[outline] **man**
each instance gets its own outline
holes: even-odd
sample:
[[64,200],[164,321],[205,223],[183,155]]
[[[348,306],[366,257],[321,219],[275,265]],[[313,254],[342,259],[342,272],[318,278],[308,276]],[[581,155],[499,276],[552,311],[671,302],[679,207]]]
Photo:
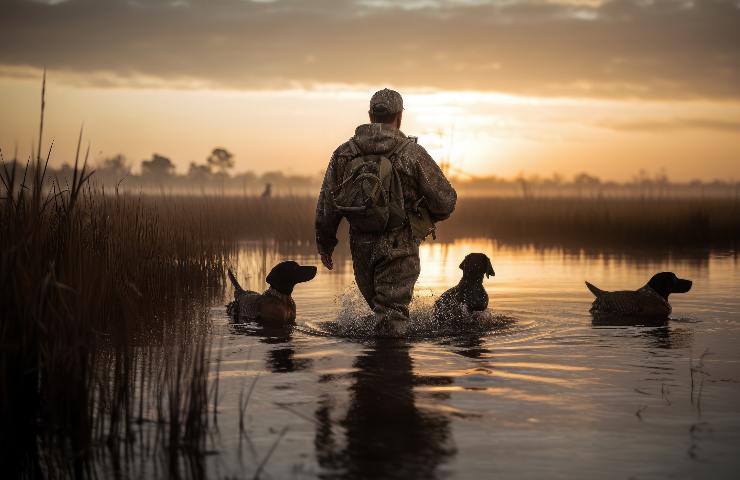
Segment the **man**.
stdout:
[[365,156],[388,156],[393,166],[393,174],[400,178],[403,200],[403,219],[398,226],[378,232],[366,232],[350,218],[350,244],[355,277],[359,290],[375,314],[376,332],[382,336],[404,336],[408,325],[410,304],[415,284],[420,272],[419,244],[433,229],[433,223],[448,218],[453,211],[456,203],[457,194],[439,167],[415,138],[405,136],[400,130],[404,102],[398,92],[386,88],[375,93],[370,100],[370,123],[358,126],[354,136],[335,150],[328,165],[318,202],[316,216],[316,233],[317,247],[323,264],[329,270],[333,269],[332,253],[337,243],[336,233],[338,226],[346,211],[338,207],[336,196],[347,184],[354,172],[348,172],[348,164],[355,168],[358,158]]

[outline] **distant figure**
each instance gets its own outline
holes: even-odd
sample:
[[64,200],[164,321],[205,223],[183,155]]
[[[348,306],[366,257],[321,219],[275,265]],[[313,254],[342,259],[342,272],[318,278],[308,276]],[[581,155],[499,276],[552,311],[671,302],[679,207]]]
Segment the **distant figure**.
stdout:
[[404,336],[408,326],[409,306],[420,271],[419,244],[434,231],[434,223],[448,218],[456,205],[456,193],[439,167],[414,137],[408,137],[399,130],[402,118],[403,102],[401,95],[394,90],[384,89],[375,93],[370,100],[369,123],[357,127],[354,136],[335,150],[328,165],[318,201],[316,216],[316,235],[317,247],[323,264],[329,270],[333,269],[332,253],[337,243],[336,232],[342,217],[348,218],[350,226],[350,245],[356,283],[375,316],[376,333],[380,336]]
[[262,200],[263,199],[267,199],[271,197],[271,193],[272,189],[271,183],[266,183],[265,186],[265,188],[261,195]]
[[691,280],[680,279],[672,272],[662,272],[653,276],[646,285],[636,291],[603,291],[586,281],[586,287],[596,296],[590,311],[596,314],[611,314],[631,316],[642,316],[667,317],[673,311],[667,299],[671,293],[686,293],[692,288]]

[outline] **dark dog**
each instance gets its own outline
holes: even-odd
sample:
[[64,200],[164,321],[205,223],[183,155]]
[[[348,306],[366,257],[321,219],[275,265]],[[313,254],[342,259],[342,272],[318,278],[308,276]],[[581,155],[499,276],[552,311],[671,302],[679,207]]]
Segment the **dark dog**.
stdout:
[[633,316],[669,316],[672,310],[668,300],[669,295],[673,293],[686,293],[692,288],[691,280],[680,279],[672,272],[662,272],[653,276],[647,284],[638,290],[634,291],[617,291],[611,292],[602,290],[586,281],[586,285],[596,298],[593,303],[590,311],[599,314],[613,314]]
[[296,316],[296,305],[291,295],[296,284],[309,281],[315,277],[318,269],[314,266],[302,266],[293,261],[284,261],[275,266],[266,277],[266,281],[271,287],[261,294],[253,291],[246,291],[239,284],[232,271],[227,272],[235,290],[234,295],[234,301],[227,305],[227,311],[233,320],[243,322],[255,321],[275,325],[294,323]]
[[444,292],[435,303],[433,309],[433,317],[438,320],[463,319],[472,313],[484,311],[488,307],[489,297],[482,284],[484,275],[488,277],[495,275],[490,259],[484,253],[471,253],[466,256],[458,268],[463,269],[463,275],[458,285]]

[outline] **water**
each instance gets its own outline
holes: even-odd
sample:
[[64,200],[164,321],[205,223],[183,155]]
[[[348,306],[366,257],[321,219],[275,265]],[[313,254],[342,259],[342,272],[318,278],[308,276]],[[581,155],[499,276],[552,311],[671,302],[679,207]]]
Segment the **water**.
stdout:
[[[496,276],[485,281],[493,319],[502,320],[474,333],[401,341],[358,340],[331,336],[338,318],[345,325],[366,310],[352,285],[352,269],[346,255],[336,254],[336,271],[321,270],[314,281],[297,286],[298,326],[291,334],[261,332],[253,326],[229,326],[223,307],[213,308],[215,352],[220,359],[219,412],[215,454],[208,458],[209,476],[251,478],[258,470],[262,478],[490,478],[494,476],[532,478],[736,478],[740,462],[740,267],[737,256],[726,252],[689,251],[662,257],[646,253],[617,254],[501,246],[489,240],[467,240],[449,244],[424,244],[421,251],[422,267],[413,312],[420,324],[434,296],[459,281],[458,264],[468,252],[484,252],[492,258]],[[626,322],[599,324],[588,312],[592,298],[582,282],[586,279],[604,289],[639,288],[654,273],[665,269],[695,281],[691,293],[672,296],[673,316],[665,323],[643,325]],[[239,274],[253,273],[243,286],[261,290],[265,270],[284,258],[317,265],[318,258],[305,252],[262,245],[246,245],[240,255]],[[246,435],[238,434],[239,396],[250,394],[245,413]]]

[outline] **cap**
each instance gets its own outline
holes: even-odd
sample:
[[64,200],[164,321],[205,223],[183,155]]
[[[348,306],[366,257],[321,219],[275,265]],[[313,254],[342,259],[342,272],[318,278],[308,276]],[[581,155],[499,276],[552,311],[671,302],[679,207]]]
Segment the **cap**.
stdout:
[[371,98],[370,103],[370,113],[375,114],[391,114],[401,112],[403,109],[403,101],[401,95],[396,91],[385,88],[376,92]]

